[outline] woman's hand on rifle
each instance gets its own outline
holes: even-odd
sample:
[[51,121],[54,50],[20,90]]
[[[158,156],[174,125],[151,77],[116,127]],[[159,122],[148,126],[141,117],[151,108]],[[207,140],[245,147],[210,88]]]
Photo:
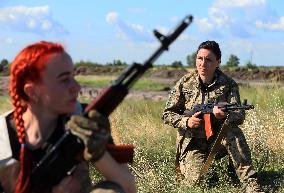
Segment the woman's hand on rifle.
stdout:
[[227,112],[224,112],[221,108],[225,105],[229,103],[225,102],[221,102],[219,103],[218,104],[218,105],[213,107],[213,112],[214,116],[218,119],[223,119],[227,116]]
[[83,140],[85,146],[84,155],[84,159],[87,161],[96,161],[100,159],[103,155],[106,149],[106,144],[107,144],[109,140],[111,135],[110,132],[110,123],[107,117],[102,115],[98,111],[94,110],[91,110],[88,114],[89,119],[81,115],[73,115],[69,121],[68,123],[68,127],[70,128],[72,134],[76,135],[77,136],[81,139]]
[[201,114],[200,110],[199,112],[197,112],[194,114],[189,118],[188,117],[187,124],[188,127],[193,129],[194,128],[200,128],[203,124],[203,119],[200,118]]

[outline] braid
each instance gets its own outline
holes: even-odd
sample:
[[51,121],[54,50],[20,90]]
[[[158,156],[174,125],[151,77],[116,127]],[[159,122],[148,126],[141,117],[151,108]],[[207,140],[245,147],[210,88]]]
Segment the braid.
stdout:
[[21,98],[19,94],[17,93],[20,93],[20,90],[18,90],[19,86],[16,84],[21,81],[19,81],[21,71],[20,71],[19,68],[16,69],[15,70],[11,80],[10,93],[12,99],[12,103],[14,107],[14,118],[16,125],[17,133],[19,142],[22,144],[26,143],[25,142],[25,134],[24,121],[22,117],[23,113],[25,112],[26,106],[21,100]]
[[15,193],[30,193],[30,181],[29,174],[31,170],[31,162],[29,159],[28,152],[26,146],[26,134],[24,124],[23,115],[27,108],[27,104],[29,103],[29,98],[24,91],[24,86],[28,81],[32,82],[41,81],[41,75],[44,69],[49,56],[55,53],[60,53],[64,52],[63,47],[59,44],[47,42],[42,41],[31,45],[22,50],[17,56],[11,65],[10,74],[10,94],[13,106],[14,106],[14,114],[13,114],[16,126],[17,134],[20,145],[21,143],[20,160],[20,171],[17,182],[16,186]]

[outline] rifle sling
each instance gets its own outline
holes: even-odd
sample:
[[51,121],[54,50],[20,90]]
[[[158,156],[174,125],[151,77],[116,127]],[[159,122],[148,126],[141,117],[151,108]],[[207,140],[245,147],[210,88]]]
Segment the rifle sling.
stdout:
[[197,185],[200,181],[203,175],[207,172],[209,168],[212,164],[214,160],[215,156],[220,148],[222,139],[223,139],[226,133],[227,125],[228,125],[227,121],[228,119],[228,115],[227,117],[221,128],[219,133],[214,143],[206,160],[201,170],[200,171],[198,178],[196,182]]

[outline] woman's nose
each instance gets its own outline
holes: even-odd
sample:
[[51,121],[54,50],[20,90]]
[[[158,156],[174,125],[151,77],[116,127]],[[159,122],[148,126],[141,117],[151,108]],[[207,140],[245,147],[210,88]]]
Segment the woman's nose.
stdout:
[[72,87],[71,86],[71,91],[74,92],[79,92],[81,89],[81,87],[79,83],[74,79]]
[[198,65],[200,66],[204,66],[205,64],[205,58],[204,60],[203,58],[199,60]]

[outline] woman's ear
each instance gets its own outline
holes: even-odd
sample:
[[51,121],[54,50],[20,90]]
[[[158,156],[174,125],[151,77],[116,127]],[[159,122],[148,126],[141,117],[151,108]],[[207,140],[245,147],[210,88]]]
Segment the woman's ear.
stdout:
[[219,58],[217,67],[220,67],[221,63],[221,58],[220,60]]
[[30,101],[38,102],[39,98],[36,86],[34,83],[26,83],[24,86],[24,91],[25,93],[28,97]]

